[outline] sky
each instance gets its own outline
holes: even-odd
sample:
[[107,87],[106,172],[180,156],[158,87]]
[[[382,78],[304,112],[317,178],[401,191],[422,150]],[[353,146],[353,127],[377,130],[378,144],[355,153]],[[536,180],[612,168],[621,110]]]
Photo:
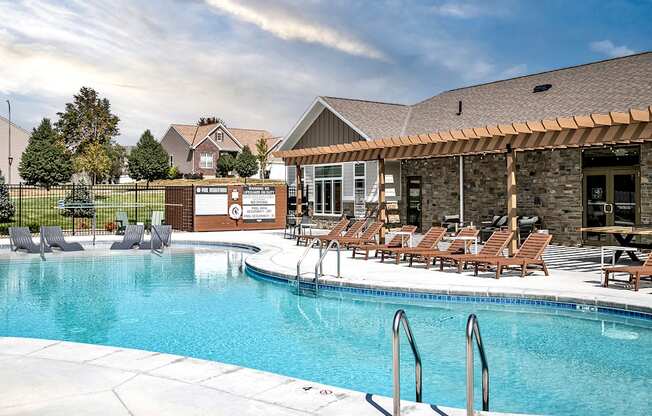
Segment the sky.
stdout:
[[323,95],[411,104],[453,88],[652,50],[652,0],[504,1],[330,0],[113,0],[43,1],[0,0],[0,115],[7,117],[6,99],[11,101],[13,121],[31,131],[45,116],[54,120],[82,86],[92,87],[111,102],[113,112],[120,117],[120,144],[134,144],[146,128],[159,139],[172,123],[194,124],[200,116],[218,116],[231,127],[267,129],[277,136],[285,136],[318,95]]

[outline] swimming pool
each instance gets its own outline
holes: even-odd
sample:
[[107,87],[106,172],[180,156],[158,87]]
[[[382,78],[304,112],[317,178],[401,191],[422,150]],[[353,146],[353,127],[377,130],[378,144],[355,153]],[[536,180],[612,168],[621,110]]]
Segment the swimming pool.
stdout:
[[[160,257],[145,253],[86,253],[82,256],[52,255],[43,263],[36,257],[18,261],[0,261],[0,336],[37,337],[145,349],[220,361],[372,393],[391,396],[391,322],[396,308],[406,309],[424,362],[424,401],[463,408],[465,397],[465,346],[464,329],[469,312],[478,315],[491,369],[491,409],[496,411],[564,415],[626,414],[639,415],[649,414],[652,373],[652,323],[643,320],[602,314],[523,306],[430,302],[322,292],[320,298],[294,296],[287,286],[251,278],[240,271],[247,252],[235,249],[176,247]],[[414,396],[413,365],[407,343],[403,341],[402,395],[408,400]],[[478,406],[480,389],[477,381]]]

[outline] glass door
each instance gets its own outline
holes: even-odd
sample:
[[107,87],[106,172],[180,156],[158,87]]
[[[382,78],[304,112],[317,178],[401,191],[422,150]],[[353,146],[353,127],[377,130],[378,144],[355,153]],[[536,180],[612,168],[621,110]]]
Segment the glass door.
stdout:
[[415,176],[413,177],[408,177],[407,224],[417,226],[420,230],[421,226],[421,176]]
[[[585,169],[584,174],[584,227],[621,226],[636,226],[638,219],[638,175],[636,169],[628,168],[603,168],[599,169]],[[584,233],[582,241],[586,244],[616,244],[610,235],[595,233]]]

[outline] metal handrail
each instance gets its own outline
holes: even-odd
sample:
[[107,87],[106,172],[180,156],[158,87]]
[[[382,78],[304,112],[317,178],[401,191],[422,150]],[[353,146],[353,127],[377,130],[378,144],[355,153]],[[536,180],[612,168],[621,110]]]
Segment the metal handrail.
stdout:
[[45,254],[45,243],[43,231],[43,227],[42,225],[39,229],[40,239],[39,246],[40,252],[40,256],[42,261],[46,261]]
[[340,271],[340,258],[341,252],[340,245],[339,241],[335,240],[331,240],[322,254],[322,248],[321,244],[319,249],[320,253],[320,257],[317,263],[316,263],[314,272],[315,276],[314,280],[315,288],[315,292],[319,291],[318,290],[318,281],[319,277],[323,276],[323,261],[325,257],[331,248],[335,245],[337,250],[337,278],[341,278]]
[[313,238],[307,246],[306,249],[298,261],[296,267],[297,271],[296,276],[296,280],[297,290],[299,289],[301,272],[300,270],[301,264],[314,245],[316,243],[320,243],[320,248],[321,246],[321,241],[317,238]]
[[159,239],[161,243],[161,247],[160,251],[154,248],[154,242],[153,238],[150,238],[150,249],[152,254],[157,253],[157,254],[161,254],[164,252],[164,248],[166,244],[163,240],[160,234],[157,229],[153,226],[151,228],[150,226],[150,231],[156,234]]
[[422,371],[421,358],[405,312],[404,310],[400,309],[394,315],[392,330],[393,334],[392,344],[393,356],[393,416],[400,416],[400,338],[399,334],[401,322],[414,356],[415,362],[416,396],[416,402],[422,402]]
[[489,370],[480,332],[478,320],[475,314],[471,314],[468,319],[466,329],[466,375],[467,389],[466,393],[467,399],[467,416],[473,416],[474,374],[474,360],[473,341],[474,335],[480,355],[482,364],[482,391],[483,411],[489,411]]

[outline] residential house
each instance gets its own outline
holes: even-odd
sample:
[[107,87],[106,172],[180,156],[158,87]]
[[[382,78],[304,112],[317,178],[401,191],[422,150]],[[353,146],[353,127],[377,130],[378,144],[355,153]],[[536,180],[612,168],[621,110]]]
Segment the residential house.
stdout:
[[[12,122],[10,126],[8,119],[0,116],[0,169],[5,178],[6,183],[10,182],[16,184],[22,181],[20,174],[18,169],[22,155],[28,144],[31,133]],[[11,157],[11,174],[9,171],[9,161]],[[9,143],[9,138],[11,128],[11,146]]]
[[161,143],[170,156],[170,166],[176,166],[181,173],[200,173],[208,177],[215,176],[216,166],[220,155],[229,154],[235,157],[241,152],[244,146],[248,146],[252,152],[256,154],[256,143],[261,137],[268,141],[269,152],[275,151],[282,140],[265,130],[233,128],[219,123],[200,126],[178,124],[172,124],[162,138]]
[[[497,215],[540,216],[543,226],[554,234],[556,242],[572,244],[601,242],[605,235],[577,232],[582,226],[652,226],[652,84],[652,52],[639,54],[446,91],[412,105],[318,96],[289,133],[276,156],[284,159],[287,166],[287,181],[292,187],[301,177],[309,203],[319,220],[362,212],[357,204],[377,204],[379,176],[385,179],[387,209],[393,204],[402,222],[425,228],[440,222],[445,215],[457,214],[467,223],[481,224]],[[296,175],[298,167],[303,175]]]

